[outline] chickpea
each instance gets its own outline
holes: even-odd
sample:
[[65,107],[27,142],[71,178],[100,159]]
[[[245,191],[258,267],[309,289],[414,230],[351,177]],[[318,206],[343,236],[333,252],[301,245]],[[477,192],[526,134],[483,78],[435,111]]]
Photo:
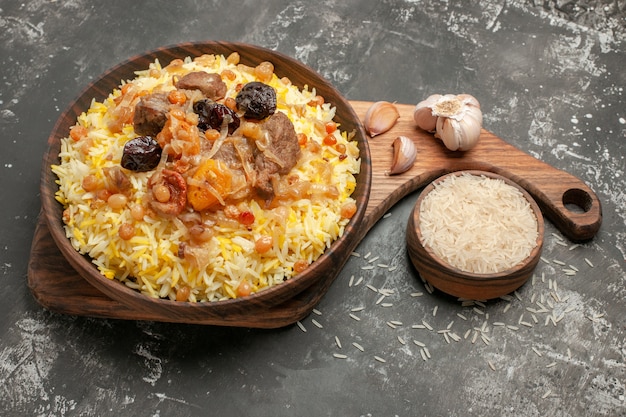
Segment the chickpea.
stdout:
[[162,184],[159,184],[154,186],[152,190],[154,197],[157,201],[162,203],[166,203],[170,200],[171,196],[171,193],[168,187]]
[[138,221],[142,220],[145,214],[145,211],[142,205],[138,204],[133,204],[130,209],[130,214],[133,219]]
[[89,174],[83,178],[81,185],[83,189],[87,192],[90,192],[96,190],[99,186],[100,184],[96,176],[92,174]]
[[308,265],[308,262],[305,260],[299,260],[295,262],[293,268],[294,268],[294,272],[299,273],[300,273],[307,269]]
[[251,294],[251,290],[252,290],[251,286],[249,282],[244,280],[240,284],[237,289],[237,295],[241,297],[243,297]]
[[96,198],[99,200],[105,201],[106,202],[112,193],[106,189],[98,189],[96,192]]
[[323,140],[323,144],[329,146],[334,146],[337,142],[337,140],[334,135],[330,134],[329,134],[325,136]]
[[266,253],[267,252],[272,248],[273,244],[273,238],[270,236],[263,236],[261,237],[255,241],[255,251],[260,254]]
[[133,224],[129,223],[124,223],[119,227],[118,234],[122,240],[128,240],[132,238],[135,234],[135,228]]
[[231,97],[227,97],[224,101],[224,105],[230,109],[236,112],[237,112],[238,108],[237,107],[236,101],[235,99]]
[[261,128],[258,124],[250,122],[244,122],[241,127],[241,131],[242,135],[248,138],[255,140],[261,139],[263,135],[263,132]]
[[120,209],[126,206],[128,199],[124,194],[119,193],[115,193],[115,194],[110,195],[107,200],[107,204],[113,209]]

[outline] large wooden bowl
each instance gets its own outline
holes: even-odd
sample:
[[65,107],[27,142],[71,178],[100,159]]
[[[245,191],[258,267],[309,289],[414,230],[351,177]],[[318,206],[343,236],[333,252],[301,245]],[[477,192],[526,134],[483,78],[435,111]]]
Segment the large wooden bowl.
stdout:
[[[475,170],[452,172],[437,179],[424,188],[417,201],[414,209],[408,220],[406,237],[408,252],[411,260],[423,279],[430,283],[436,288],[448,294],[458,297],[477,300],[486,300],[499,297],[512,292],[524,284],[531,276],[540,258],[543,243],[544,223],[542,214],[535,200],[522,188],[514,182],[504,177],[491,172]],[[451,175],[462,175],[463,173],[499,179],[519,190],[529,203],[537,219],[537,244],[525,260],[511,268],[501,272],[488,274],[480,274],[463,271],[442,260],[429,246],[425,245],[420,226],[420,208],[422,202],[429,192],[435,189],[435,184],[443,181]]]
[[[297,296],[307,289],[323,281],[322,290],[327,289],[328,276],[334,276],[339,272],[360,238],[353,238],[366,210],[371,184],[371,162],[369,150],[362,124],[350,104],[335,88],[312,69],[285,55],[263,48],[247,44],[224,42],[202,42],[181,44],[157,49],[130,59],[108,70],[86,87],[61,115],[48,138],[48,148],[44,158],[41,174],[41,194],[44,216],[53,239],[63,255],[82,277],[107,296],[133,309],[138,317],[159,316],[163,321],[201,323],[259,327],[272,327],[271,317],[262,317],[262,312]],[[271,61],[274,65],[276,75],[289,77],[293,84],[301,88],[307,85],[336,107],[336,120],[346,132],[355,131],[360,151],[361,170],[357,178],[357,186],[353,196],[356,200],[358,209],[341,238],[334,242],[330,248],[304,272],[281,284],[243,298],[207,303],[176,302],[168,300],[151,298],[133,290],[118,281],[105,278],[92,263],[89,257],[80,255],[71,245],[64,232],[62,220],[62,207],[55,199],[55,192],[59,189],[50,165],[59,163],[60,139],[68,135],[70,126],[74,125],[79,114],[88,109],[92,99],[102,100],[123,81],[135,78],[134,71],[147,68],[156,58],[164,65],[177,58],[193,57],[209,53],[227,56],[234,51],[240,53],[240,63],[255,66],[264,61]],[[294,311],[295,318],[307,312]]]

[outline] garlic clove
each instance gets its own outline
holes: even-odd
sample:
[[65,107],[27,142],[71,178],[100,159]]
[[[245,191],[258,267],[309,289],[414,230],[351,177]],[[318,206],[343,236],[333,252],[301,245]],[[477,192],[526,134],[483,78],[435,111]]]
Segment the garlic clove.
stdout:
[[454,151],[459,150],[461,143],[461,138],[462,134],[461,129],[457,120],[450,118],[442,117],[438,117],[436,126],[436,130],[435,137],[440,139],[448,149]]
[[392,128],[400,117],[400,115],[395,105],[386,101],[379,101],[374,103],[373,103],[367,111],[364,120],[364,126],[368,134],[372,137],[386,132]]
[[430,132],[434,132],[436,126],[437,116],[433,114],[432,106],[442,97],[438,94],[434,94],[422,101],[417,104],[413,114],[414,120],[418,127],[426,131]]
[[392,144],[393,148],[393,159],[391,167],[387,174],[390,175],[395,175],[403,173],[412,168],[415,162],[417,154],[417,150],[412,140],[405,136],[398,136]]

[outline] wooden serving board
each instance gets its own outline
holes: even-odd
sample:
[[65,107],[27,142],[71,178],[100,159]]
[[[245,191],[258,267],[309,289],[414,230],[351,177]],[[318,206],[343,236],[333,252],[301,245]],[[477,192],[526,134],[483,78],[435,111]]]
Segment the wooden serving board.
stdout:
[[[354,239],[361,239],[384,214],[402,198],[446,173],[461,170],[480,170],[494,172],[510,179],[526,189],[537,202],[545,216],[567,237],[573,241],[589,240],[597,233],[602,221],[601,204],[594,192],[584,183],[576,177],[542,162],[502,140],[485,129],[476,147],[466,152],[451,152],[430,134],[416,128],[412,120],[413,105],[397,104],[401,117],[390,132],[369,139],[372,167],[371,192],[360,233]],[[47,309],[64,314],[109,318],[138,320],[171,321],[171,317],[165,317],[133,307],[107,297],[86,281],[70,266],[56,246],[47,227],[44,216],[40,216],[35,231],[28,268],[28,285],[36,300]],[[304,318],[318,303],[334,280],[335,276],[329,278],[313,285],[302,293],[282,304],[254,313],[260,314],[275,327],[285,326]],[[386,174],[392,163],[393,150],[391,144],[400,134],[414,140],[419,155],[412,169],[400,175],[390,176]],[[372,102],[352,101],[351,105],[362,120]],[[202,323],[209,324],[239,325],[235,317],[220,323]]]

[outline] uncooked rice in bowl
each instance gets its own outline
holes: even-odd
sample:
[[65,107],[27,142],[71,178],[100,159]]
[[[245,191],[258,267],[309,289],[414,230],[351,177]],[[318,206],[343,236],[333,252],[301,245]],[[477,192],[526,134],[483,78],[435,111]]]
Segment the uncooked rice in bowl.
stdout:
[[[163,68],[157,60],[131,80],[124,82],[102,102],[93,101],[89,109],[78,117],[77,123],[61,142],[60,163],[51,168],[58,177],[59,189],[55,196],[64,208],[63,217],[66,235],[77,251],[90,257],[101,273],[151,297],[193,302],[214,301],[245,296],[281,283],[304,270],[340,237],[356,209],[353,193],[360,167],[359,150],[351,134],[333,122],[335,109],[306,86],[301,89],[274,73],[269,62],[250,68],[238,62],[238,54],[228,56],[210,55],[173,61]],[[286,173],[272,173],[261,193],[254,185],[257,177],[253,161],[241,155],[241,149],[274,160],[261,135],[268,133],[263,126],[267,119],[248,119],[233,103],[243,86],[256,80],[271,86],[276,94],[276,112],[286,115],[297,135],[300,152],[294,166]],[[176,83],[187,74],[201,71],[218,74],[227,88],[224,96],[213,101],[234,109],[242,121],[239,129],[227,133],[226,122],[214,129],[200,130],[192,104],[208,97],[194,88],[176,88]],[[133,120],[135,107],[142,97],[163,92],[169,99],[168,122],[157,135],[138,135]],[[144,171],[121,167],[125,144],[138,136],[155,136],[163,150],[157,166]],[[165,184],[168,192],[178,192],[176,181],[155,180],[157,173],[172,173],[183,180],[187,200],[181,210],[173,212],[161,208],[160,202],[171,201],[160,194]],[[218,150],[230,143],[242,160],[219,158]],[[198,195],[206,203],[207,192],[212,202],[204,205],[197,202]],[[212,164],[206,169],[208,159],[226,161]],[[228,182],[220,182],[223,172],[228,172]]]

